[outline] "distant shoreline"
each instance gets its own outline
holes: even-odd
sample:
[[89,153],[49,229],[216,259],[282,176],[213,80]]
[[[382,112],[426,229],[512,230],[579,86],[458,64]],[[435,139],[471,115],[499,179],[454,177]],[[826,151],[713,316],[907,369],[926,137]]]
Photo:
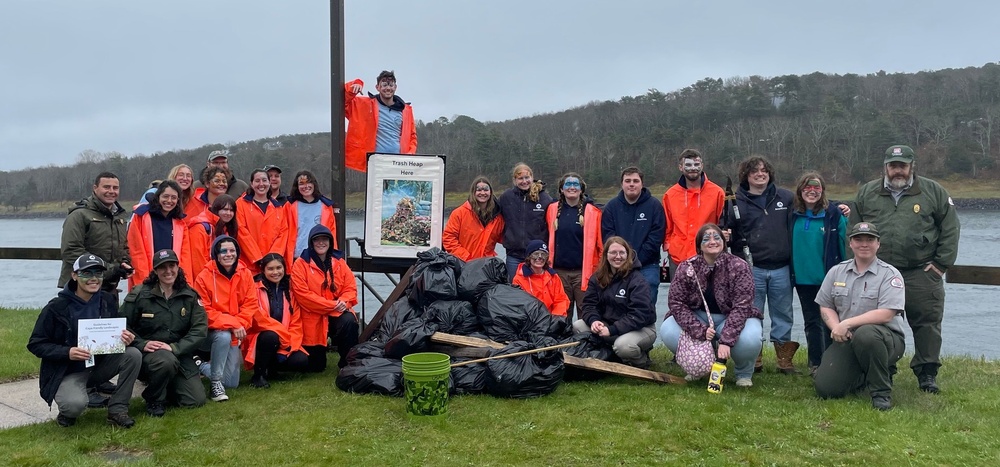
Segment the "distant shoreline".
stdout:
[[[1000,211],[1000,198],[954,198],[955,205],[959,210]],[[28,212],[4,213],[0,213],[0,220],[5,219],[48,219],[65,218],[66,212],[42,212],[26,211]],[[352,217],[357,216],[363,216],[366,211],[362,208],[351,208],[345,210],[348,216]],[[446,214],[450,214],[454,207],[445,207]]]

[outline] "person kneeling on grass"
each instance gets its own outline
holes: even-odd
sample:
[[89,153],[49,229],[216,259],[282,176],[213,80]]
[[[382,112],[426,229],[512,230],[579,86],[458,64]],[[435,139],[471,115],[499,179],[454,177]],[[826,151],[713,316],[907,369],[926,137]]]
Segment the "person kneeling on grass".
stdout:
[[135,422],[128,414],[128,407],[134,384],[139,372],[141,355],[137,348],[129,347],[135,335],[127,329],[120,336],[126,347],[124,353],[93,356],[93,367],[84,365],[92,356],[88,349],[78,346],[78,321],[82,319],[101,319],[117,317],[117,297],[101,289],[106,266],[103,260],[92,254],[86,253],[75,260],[70,278],[64,289],[41,310],[26,347],[30,352],[42,359],[40,370],[40,396],[51,406],[54,399],[60,409],[56,419],[59,426],[70,427],[88,406],[87,385],[108,380],[118,374],[118,384],[108,404],[107,423],[124,428],[131,428]]
[[228,236],[219,236],[212,244],[210,255],[214,263],[210,263],[195,278],[194,289],[201,298],[208,319],[210,351],[210,399],[220,403],[229,399],[225,389],[238,387],[242,358],[240,347],[246,337],[253,318],[261,311],[256,296],[253,275],[239,260],[241,253],[237,240]]
[[513,285],[517,286],[540,300],[551,314],[566,320],[570,303],[561,279],[548,265],[549,257],[548,248],[542,240],[531,240],[526,248],[527,256],[525,261],[519,265],[513,280]]
[[142,395],[146,403],[147,414],[154,417],[163,417],[168,400],[182,407],[195,407],[204,405],[206,398],[205,390],[200,380],[198,367],[193,357],[208,334],[207,317],[198,295],[188,284],[183,270],[178,267],[178,257],[174,251],[165,248],[154,253],[152,264],[153,270],[144,281],[133,289],[125,299],[120,314],[127,318],[127,329],[136,336],[131,345],[143,351],[141,371],[139,379],[146,382],[147,386]]
[[831,331],[832,344],[823,354],[814,382],[817,393],[821,398],[840,398],[851,392],[868,391],[875,410],[891,410],[892,377],[896,370],[896,363],[901,357],[905,349],[902,314],[905,306],[905,294],[902,276],[896,268],[877,258],[876,253],[880,245],[878,232],[874,224],[859,221],[849,233],[849,245],[854,254],[854,259],[839,263],[827,273],[815,300],[819,304],[822,319]]
[[[696,340],[710,340],[718,343],[716,354],[718,358],[734,360],[737,387],[751,387],[755,361],[761,350],[762,312],[753,306],[754,296],[754,282],[750,267],[744,260],[725,251],[726,243],[720,227],[714,224],[705,224],[695,234],[696,255],[680,263],[668,292],[669,311],[668,316],[660,327],[660,336],[665,345],[676,355],[681,331]],[[709,328],[706,307],[712,314],[714,328]]]
[[654,329],[655,315],[648,284],[640,272],[641,265],[637,259],[635,251],[623,237],[613,236],[604,243],[604,255],[596,271],[590,278],[585,296],[581,318],[573,323],[574,331],[578,333],[590,332],[611,343],[615,354],[626,364],[647,370],[651,364],[649,353],[657,336]]
[[308,370],[309,358],[302,345],[303,335],[301,313],[294,309],[290,292],[290,277],[286,272],[285,259],[279,253],[269,253],[259,261],[258,267],[262,272],[256,276],[256,295],[261,310],[254,318],[243,345],[243,356],[246,368],[254,371],[250,382],[251,386],[258,388],[270,388],[268,380],[280,371],[290,371],[303,372]]

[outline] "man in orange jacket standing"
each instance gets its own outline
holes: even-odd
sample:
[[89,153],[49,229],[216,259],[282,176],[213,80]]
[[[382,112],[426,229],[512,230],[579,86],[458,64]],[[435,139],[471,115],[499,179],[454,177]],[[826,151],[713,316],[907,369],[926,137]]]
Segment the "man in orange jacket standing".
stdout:
[[718,224],[723,210],[725,193],[722,188],[708,179],[704,171],[704,163],[701,153],[694,149],[685,149],[680,153],[678,165],[682,175],[676,184],[672,186],[664,193],[662,201],[666,218],[666,227],[662,250],[669,253],[673,267],[696,254],[695,236],[702,225],[709,223]]
[[369,93],[367,98],[360,96],[364,84],[362,80],[356,79],[345,84],[345,116],[349,122],[345,143],[345,166],[365,173],[367,164],[366,153],[373,152],[395,154],[415,154],[417,149],[417,142],[412,107],[395,94],[396,88],[396,78],[393,71],[382,71],[378,76],[376,83],[377,94]]

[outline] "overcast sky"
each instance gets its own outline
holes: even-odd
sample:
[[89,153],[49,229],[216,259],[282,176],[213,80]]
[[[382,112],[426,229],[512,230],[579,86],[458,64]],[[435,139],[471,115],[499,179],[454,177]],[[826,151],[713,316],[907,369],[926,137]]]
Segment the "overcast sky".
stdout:
[[[1000,15],[1000,2],[936,1],[708,1],[634,0],[600,1],[345,0],[345,71],[348,78],[362,77],[368,92],[381,69],[395,69],[399,95],[413,104],[416,118],[426,121],[465,114],[482,121],[498,121],[645,93],[649,87],[671,92],[705,77],[826,73],[906,72],[975,66],[1000,60],[1000,33],[993,23]],[[329,2],[313,0],[177,0],[154,2],[130,0],[1,0],[0,5],[0,170],[71,164],[82,150],[117,151],[129,155],[330,129]]]

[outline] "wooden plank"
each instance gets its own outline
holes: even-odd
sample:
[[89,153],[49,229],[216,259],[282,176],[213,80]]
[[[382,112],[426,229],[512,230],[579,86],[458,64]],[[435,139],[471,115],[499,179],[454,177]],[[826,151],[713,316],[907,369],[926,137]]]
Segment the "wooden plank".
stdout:
[[945,280],[949,283],[971,284],[984,285],[1000,285],[1000,267],[956,265],[949,268],[945,276]]
[[490,351],[488,348],[476,347],[457,347],[449,345],[431,345],[427,350],[431,352],[437,352],[446,354],[452,357],[467,358],[475,359],[488,357]]
[[[683,385],[687,383],[683,378],[659,372],[641,369],[620,363],[608,362],[596,359],[575,357],[564,354],[564,361],[567,366],[595,371],[610,374],[634,378],[661,383],[676,384]],[[505,345],[489,340],[437,332],[430,337],[432,342],[457,346],[474,347],[487,347],[497,349],[503,348]]]
[[397,301],[403,294],[410,281],[412,275],[414,271],[415,266],[411,266],[401,277],[400,281],[372,319],[364,329],[359,339],[359,342],[365,342],[369,340],[374,333],[379,327],[389,307]]
[[24,247],[0,247],[0,259],[21,260],[54,260],[61,261],[61,253],[59,248],[46,248]]

